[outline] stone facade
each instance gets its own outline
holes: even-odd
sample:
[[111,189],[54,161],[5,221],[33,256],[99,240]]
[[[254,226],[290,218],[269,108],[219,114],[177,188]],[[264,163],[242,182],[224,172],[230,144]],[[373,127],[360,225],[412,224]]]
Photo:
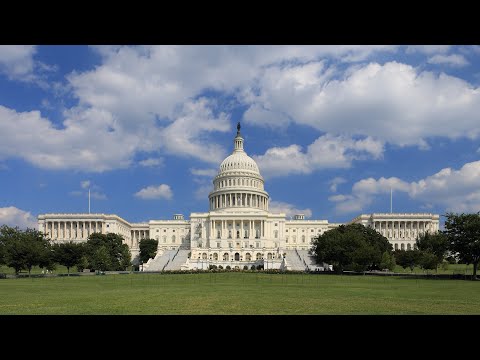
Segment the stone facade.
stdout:
[[[282,268],[285,264],[285,257],[288,251],[309,250],[314,237],[340,225],[339,223],[330,223],[326,220],[306,220],[302,213],[287,221],[286,214],[269,212],[269,196],[264,187],[264,180],[255,161],[247,155],[243,148],[243,140],[239,127],[234,142],[234,152],[220,164],[219,172],[213,180],[213,189],[209,196],[209,211],[204,213],[190,213],[190,220],[185,220],[182,214],[175,214],[172,220],[151,220],[147,223],[130,223],[116,215],[96,214],[44,214],[38,216],[39,230],[45,232],[54,242],[75,241],[86,241],[90,233],[97,232],[106,233],[110,232],[122,235],[132,254],[133,259],[138,258],[140,239],[150,238],[158,240],[158,253],[178,249],[189,250],[189,256],[182,268],[187,269],[206,268],[210,265],[238,267],[262,265],[266,268]],[[395,249],[412,249],[417,236],[427,231],[434,232],[439,229],[439,215],[423,213],[400,214],[394,213],[376,213],[368,215],[361,214],[348,223],[359,223],[373,228],[389,239]]]

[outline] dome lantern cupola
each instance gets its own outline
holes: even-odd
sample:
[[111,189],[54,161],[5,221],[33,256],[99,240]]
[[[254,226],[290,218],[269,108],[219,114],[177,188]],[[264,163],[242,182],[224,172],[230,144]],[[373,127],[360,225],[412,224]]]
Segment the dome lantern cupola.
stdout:
[[244,140],[240,132],[241,127],[239,121],[237,124],[237,133],[234,139],[234,148],[232,154],[225,158],[221,164],[217,175],[213,180],[213,191],[209,193],[210,210],[243,211],[246,207],[250,210],[268,211],[268,203],[269,195],[264,189],[264,180],[255,161],[246,153],[243,147]]

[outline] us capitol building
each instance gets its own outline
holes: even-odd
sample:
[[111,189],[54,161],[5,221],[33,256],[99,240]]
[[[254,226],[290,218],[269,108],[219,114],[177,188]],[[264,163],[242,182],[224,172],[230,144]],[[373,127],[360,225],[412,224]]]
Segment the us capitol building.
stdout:
[[[141,239],[150,238],[158,240],[157,256],[141,266],[144,271],[207,269],[212,265],[242,269],[261,266],[266,269],[282,269],[293,270],[322,269],[322,265],[316,265],[308,252],[314,237],[342,224],[330,223],[326,220],[307,220],[302,213],[287,221],[285,213],[269,213],[269,196],[265,189],[265,182],[256,163],[244,150],[244,143],[238,123],[233,153],[221,162],[218,174],[213,178],[213,189],[209,195],[209,211],[202,213],[190,213],[190,220],[185,220],[183,214],[174,214],[172,220],[151,220],[147,223],[131,223],[116,215],[82,213],[78,214],[44,214],[38,216],[38,228],[55,242],[86,242],[90,234],[95,232],[120,234],[130,249],[134,262],[138,263],[139,243]],[[359,215],[348,223],[359,223],[371,227],[386,237],[396,249],[413,249],[417,236],[427,231],[434,232],[439,230],[439,215],[428,213],[374,213]]]

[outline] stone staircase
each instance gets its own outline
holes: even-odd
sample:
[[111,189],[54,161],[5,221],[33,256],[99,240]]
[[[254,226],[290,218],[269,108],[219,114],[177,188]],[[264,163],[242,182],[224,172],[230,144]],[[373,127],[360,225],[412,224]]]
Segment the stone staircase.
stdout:
[[286,259],[285,257],[287,271],[288,270],[305,271],[306,269],[306,265],[303,260],[297,252],[297,250],[287,250],[285,251],[286,255]]
[[164,269],[164,270],[168,271],[169,270],[181,270],[181,266],[187,262],[188,256],[190,250],[186,249],[180,249],[180,248],[176,250],[176,252],[172,258],[166,265]]
[[171,260],[175,255],[178,250],[178,249],[174,250],[165,250],[162,255],[157,255],[152,261],[148,263],[148,267],[143,270],[147,272],[156,271],[163,271],[166,266]]
[[296,250],[297,253],[300,258],[307,268],[307,270],[313,271],[317,270],[322,271],[324,270],[324,264],[317,264],[315,260],[315,257],[309,254],[307,250]]

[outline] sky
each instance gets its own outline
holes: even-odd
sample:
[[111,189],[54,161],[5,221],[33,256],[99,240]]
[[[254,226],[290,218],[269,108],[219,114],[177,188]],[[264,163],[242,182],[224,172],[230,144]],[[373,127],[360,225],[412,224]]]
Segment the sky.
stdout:
[[172,219],[175,213],[208,212],[208,195],[222,160],[232,152],[237,122],[241,122],[245,150],[258,164],[270,197],[270,212],[285,212],[288,218],[301,212],[309,219],[325,219],[331,222],[347,222],[359,215],[375,212],[394,212],[425,212],[443,215],[447,212],[479,212],[480,206],[480,46],[422,45],[234,46],[25,46],[2,45],[0,49],[0,223],[23,228],[37,226],[37,215],[47,213],[88,213],[88,193],[90,189],[92,213],[116,214],[130,222],[142,222],[157,219]]

